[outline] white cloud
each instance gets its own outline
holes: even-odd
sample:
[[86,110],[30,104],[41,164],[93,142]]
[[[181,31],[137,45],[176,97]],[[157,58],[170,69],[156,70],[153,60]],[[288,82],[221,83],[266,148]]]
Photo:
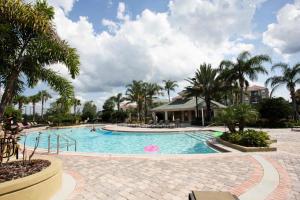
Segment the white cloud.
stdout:
[[125,14],[125,11],[126,7],[124,2],[120,2],[118,5],[117,18],[121,20],[129,20],[129,15]]
[[69,13],[72,9],[75,2],[75,1],[79,1],[77,0],[48,0],[48,3],[53,6],[56,7],[58,7],[63,9],[65,13]]
[[299,34],[300,36],[300,0],[295,0],[294,4],[287,4],[282,8],[281,8],[277,14],[277,22],[268,25],[268,30],[263,33],[263,42],[274,49],[277,53],[284,54],[290,54],[299,53],[300,51]]
[[[80,17],[78,21],[70,20],[60,6],[56,8],[55,23],[59,35],[77,49],[80,55],[81,65],[80,76],[73,80],[76,92],[86,99],[93,93],[101,97],[97,105],[101,105],[104,98],[117,88],[122,88],[133,80],[160,81],[164,79],[171,79],[181,81],[192,75],[201,62],[209,62],[216,66],[226,56],[234,55],[243,50],[253,50],[254,46],[245,42],[241,39],[232,38],[245,38],[244,35],[251,35],[252,19],[256,8],[261,1],[239,0],[184,0],[175,0],[170,3],[168,12],[158,13],[146,9],[135,18],[131,18],[126,13],[126,7],[124,3],[120,3],[118,8],[117,17],[120,21],[117,22],[103,18],[102,25],[107,26],[109,31],[104,31],[100,33],[96,33],[91,22],[85,17]],[[62,70],[59,64],[54,67],[63,74],[67,74],[66,70]]]
[[[76,1],[80,1],[78,0],[47,0],[48,4],[56,8],[60,8],[61,9],[67,14],[68,13],[72,10],[73,6]],[[32,3],[36,2],[38,0],[25,0],[25,2]]]
[[102,25],[108,28],[109,32],[114,33],[117,31],[118,27],[119,27],[117,23],[111,20],[105,19],[102,20]]

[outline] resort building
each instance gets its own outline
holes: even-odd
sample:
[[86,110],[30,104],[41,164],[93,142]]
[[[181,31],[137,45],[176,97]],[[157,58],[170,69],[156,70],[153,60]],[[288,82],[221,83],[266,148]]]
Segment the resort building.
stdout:
[[[172,121],[179,120],[182,122],[188,122],[190,123],[197,118],[199,119],[203,120],[202,121],[204,125],[204,121],[206,114],[207,116],[206,104],[203,98],[199,97],[198,100],[198,114],[199,116],[197,117],[196,104],[196,98],[194,97],[189,98],[185,98],[180,95],[181,94],[180,92],[178,97],[173,98],[172,102],[156,107],[150,110],[153,112],[153,116],[156,116],[157,120],[167,120]],[[219,110],[226,107],[226,106],[215,101],[211,101],[212,112],[212,116],[216,116],[218,111]]]
[[256,85],[254,85],[249,87],[248,87],[246,91],[246,95],[244,95],[244,103],[255,104],[259,103],[262,99],[269,98],[269,92],[268,88]]

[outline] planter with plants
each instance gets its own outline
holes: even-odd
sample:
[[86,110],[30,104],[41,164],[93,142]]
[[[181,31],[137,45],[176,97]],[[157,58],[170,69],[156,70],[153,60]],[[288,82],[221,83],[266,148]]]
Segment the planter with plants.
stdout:
[[37,159],[32,159],[39,144],[40,135],[36,138],[36,142],[34,148],[27,152],[26,145],[26,135],[25,137],[24,144],[21,151],[22,156],[18,160],[19,146],[18,141],[20,134],[17,128],[15,129],[11,126],[13,128],[7,129],[10,125],[6,125],[2,135],[0,137],[0,200],[11,200],[28,199],[43,200],[50,199],[53,194],[58,191],[61,185],[62,169],[61,161],[57,159],[43,156]]
[[258,118],[258,112],[249,105],[243,104],[239,104],[241,105],[232,106],[222,110],[216,118],[217,121],[226,125],[229,131],[220,136],[217,141],[224,145],[225,145],[243,152],[268,151],[276,151],[276,148],[270,146],[272,142],[267,132],[262,131],[258,131],[250,129],[245,131],[245,124],[255,122]]

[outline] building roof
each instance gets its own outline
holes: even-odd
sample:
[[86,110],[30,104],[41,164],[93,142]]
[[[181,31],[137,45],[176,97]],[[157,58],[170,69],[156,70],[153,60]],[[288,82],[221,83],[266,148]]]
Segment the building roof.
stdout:
[[266,87],[255,85],[252,86],[249,86],[247,89],[247,91],[256,91],[268,89]]
[[[178,98],[168,104],[167,104],[151,109],[151,111],[157,111],[155,112],[164,111],[176,111],[191,110],[195,110],[196,106],[195,107],[196,101],[196,99],[194,98],[186,98],[188,99],[182,98]],[[198,98],[198,105],[200,109],[203,108],[207,107],[203,98]],[[212,107],[215,108],[224,108],[227,107],[215,101],[211,101]]]

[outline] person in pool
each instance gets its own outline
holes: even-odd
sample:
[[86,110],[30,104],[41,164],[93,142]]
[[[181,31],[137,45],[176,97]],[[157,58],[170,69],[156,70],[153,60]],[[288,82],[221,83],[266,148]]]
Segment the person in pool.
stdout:
[[94,125],[90,131],[91,132],[95,132],[96,131],[96,127],[95,129]]

